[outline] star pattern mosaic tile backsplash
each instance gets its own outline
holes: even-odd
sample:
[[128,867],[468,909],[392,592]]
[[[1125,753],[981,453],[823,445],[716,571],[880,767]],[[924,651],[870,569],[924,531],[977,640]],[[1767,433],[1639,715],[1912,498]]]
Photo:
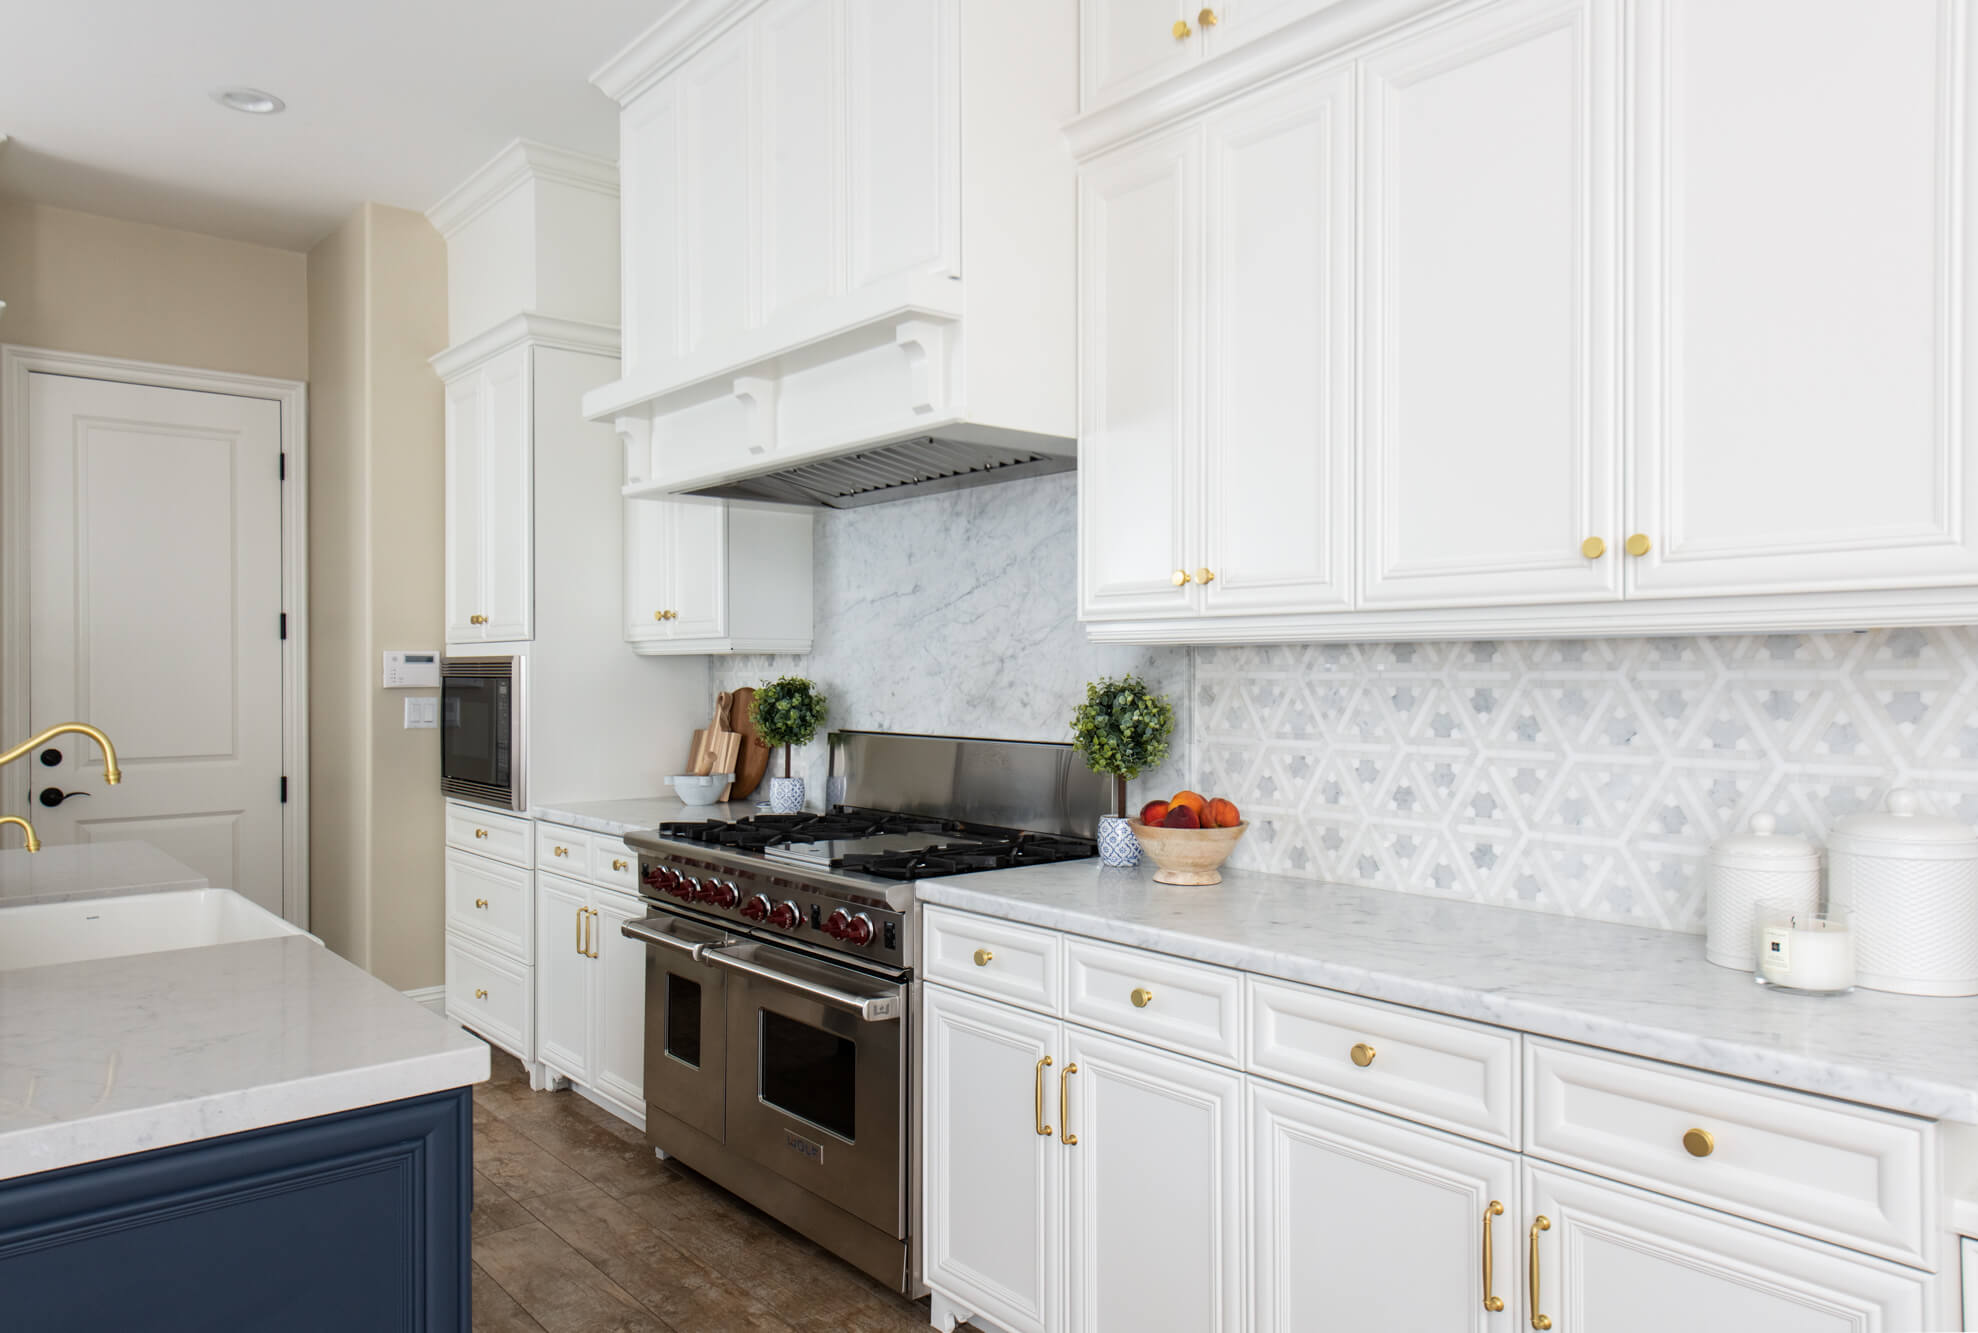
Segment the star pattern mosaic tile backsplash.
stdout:
[[1702,858],[1712,840],[1763,810],[1777,814],[1782,828],[1822,838],[1837,817],[1878,804],[1893,785],[1915,788],[1928,808],[1978,823],[1978,628],[1881,630],[1859,634],[1216,648],[1193,653],[1192,744],[1202,790],[1232,796],[1254,826],[1230,864],[1323,880],[1439,895],[1692,932],[1703,930]]

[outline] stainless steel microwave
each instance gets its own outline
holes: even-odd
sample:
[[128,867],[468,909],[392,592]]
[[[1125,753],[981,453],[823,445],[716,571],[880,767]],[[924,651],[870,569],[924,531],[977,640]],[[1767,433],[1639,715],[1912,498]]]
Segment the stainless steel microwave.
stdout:
[[444,657],[441,669],[441,718],[442,788],[448,795],[512,811],[526,811],[526,728],[523,657],[519,656]]

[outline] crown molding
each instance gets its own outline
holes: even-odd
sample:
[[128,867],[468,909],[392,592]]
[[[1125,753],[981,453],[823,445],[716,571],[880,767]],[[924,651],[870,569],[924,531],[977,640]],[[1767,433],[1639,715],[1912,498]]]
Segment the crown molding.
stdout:
[[509,318],[483,332],[447,348],[428,360],[442,380],[448,380],[525,341],[532,345],[616,357],[621,355],[621,336],[618,328],[525,313]]
[[510,143],[453,190],[427,210],[425,216],[446,239],[489,208],[533,180],[544,180],[618,197],[618,169],[615,161],[519,138]]
[[622,105],[632,100],[761,5],[765,0],[681,0],[592,74],[590,82]]

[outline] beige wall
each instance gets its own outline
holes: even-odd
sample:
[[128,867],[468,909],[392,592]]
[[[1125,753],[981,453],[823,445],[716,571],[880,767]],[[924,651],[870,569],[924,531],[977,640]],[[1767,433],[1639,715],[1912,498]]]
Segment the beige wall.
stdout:
[[426,359],[447,345],[445,244],[421,215],[367,203],[307,256],[311,398],[310,452],[312,747],[312,927],[331,947],[402,990],[437,985],[443,980],[442,800],[438,789],[438,732],[402,729],[402,692],[379,687],[381,651],[390,648],[439,648],[443,638],[443,390]]

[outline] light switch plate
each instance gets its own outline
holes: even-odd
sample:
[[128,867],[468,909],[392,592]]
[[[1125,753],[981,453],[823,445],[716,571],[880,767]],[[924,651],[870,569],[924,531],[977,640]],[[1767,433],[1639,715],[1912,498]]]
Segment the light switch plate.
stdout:
[[434,696],[417,696],[404,698],[404,729],[436,729],[438,725],[438,699]]

